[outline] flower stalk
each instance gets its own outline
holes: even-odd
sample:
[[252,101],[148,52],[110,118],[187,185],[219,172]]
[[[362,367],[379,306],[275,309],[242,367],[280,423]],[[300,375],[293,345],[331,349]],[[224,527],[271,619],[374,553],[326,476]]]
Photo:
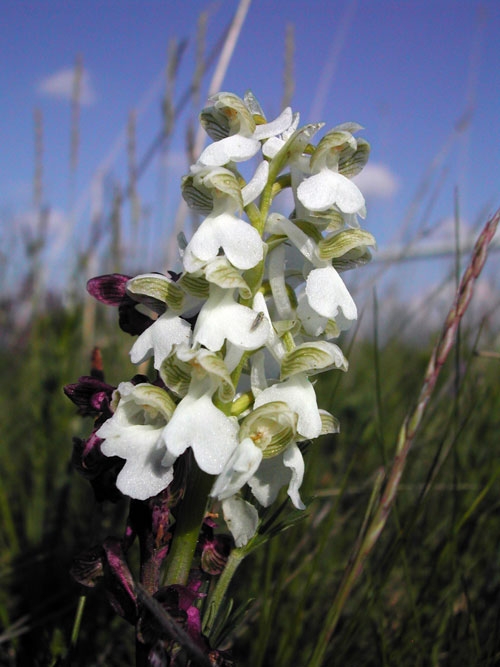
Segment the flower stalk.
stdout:
[[213,483],[213,476],[209,475],[200,469],[193,461],[187,479],[184,500],[180,503],[175,525],[175,536],[165,564],[164,584],[169,585],[187,585],[196,547],[198,543],[201,527],[205,514],[209,493]]
[[[182,194],[189,207],[204,218],[189,241],[181,243],[181,273],[101,276],[89,282],[89,291],[103,303],[118,306],[122,328],[137,338],[130,351],[132,363],[143,365],[151,358],[151,372],[120,383],[117,388],[88,381],[72,386],[67,395],[97,420],[88,442],[79,442],[80,469],[85,470],[90,452],[97,463],[92,480],[104,498],[131,498],[129,525],[122,541],[114,540],[91,557],[95,578],[105,578],[112,562],[110,584],[118,611],[137,628],[139,664],[161,664],[161,655],[173,656],[180,650],[190,654],[189,642],[226,666],[223,652],[208,641],[227,596],[229,585],[243,557],[286,526],[263,523],[266,509],[272,507],[284,487],[295,510],[306,509],[300,493],[304,472],[303,443],[339,430],[336,419],[318,406],[313,376],[331,369],[346,372],[349,363],[333,341],[357,319],[357,308],[340,273],[368,262],[375,238],[359,226],[366,213],[364,197],[351,179],[367,163],[369,147],[366,141],[354,136],[362,126],[347,122],[330,131],[315,145],[313,139],[323,123],[299,126],[300,117],[288,107],[270,122],[250,91],[242,98],[225,91],[214,96],[200,115],[201,124],[212,140],[182,179]],[[141,567],[136,587],[127,562],[127,551],[136,536],[140,543]],[[271,211],[280,193],[290,191],[295,205],[289,216]],[[246,181],[239,165],[257,157],[257,167]],[[183,618],[183,631],[175,632],[169,617]],[[208,604],[199,602],[204,590],[212,590]],[[83,565],[80,580],[89,580]],[[200,608],[208,609],[202,620]]]

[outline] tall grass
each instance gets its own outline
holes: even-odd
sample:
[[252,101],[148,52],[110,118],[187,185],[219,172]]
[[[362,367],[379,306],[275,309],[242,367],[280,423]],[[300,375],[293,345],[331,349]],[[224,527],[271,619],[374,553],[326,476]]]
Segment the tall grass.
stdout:
[[[497,360],[474,355],[474,344],[466,344],[459,365],[446,365],[409,458],[393,511],[344,608],[321,664],[330,665],[497,664],[499,655],[500,577],[498,566],[499,492],[498,433],[500,414]],[[67,652],[79,594],[68,573],[74,555],[109,535],[121,535],[126,506],[98,506],[84,483],[71,469],[71,435],[89,431],[63,399],[60,387],[85,370],[78,348],[81,334],[81,310],[54,309],[38,318],[17,347],[3,352],[0,380],[2,433],[0,504],[1,581],[0,614],[2,626],[0,656],[2,664],[47,664]],[[304,520],[254,553],[242,565],[231,592],[237,602],[255,599],[236,636],[228,638],[241,665],[308,665],[342,579],[366,517],[380,470],[389,464],[399,428],[418,393],[430,350],[415,348],[401,340],[376,350],[369,341],[358,341],[351,350],[349,374],[320,380],[323,403],[341,418],[342,434],[312,445],[308,451],[306,493],[313,499]],[[134,648],[132,633],[112,613],[98,591],[88,596],[74,664],[130,665]],[[98,321],[100,331],[111,330],[102,352],[109,382],[123,376],[127,341],[115,342],[113,322]]]

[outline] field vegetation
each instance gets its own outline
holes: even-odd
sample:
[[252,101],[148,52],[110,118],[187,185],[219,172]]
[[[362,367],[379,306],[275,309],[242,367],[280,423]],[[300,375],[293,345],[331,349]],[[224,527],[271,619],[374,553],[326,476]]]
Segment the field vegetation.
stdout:
[[[231,648],[238,666],[277,667],[444,665],[500,665],[500,460],[499,456],[500,406],[498,339],[486,319],[463,322],[456,311],[419,344],[396,328],[388,335],[384,309],[373,300],[374,325],[341,340],[350,364],[349,373],[328,373],[320,378],[320,404],[340,419],[341,432],[309,445],[306,457],[306,513],[283,511],[286,529],[247,556],[229,589],[236,610],[241,604],[241,621],[223,640],[223,645]],[[72,438],[88,436],[93,422],[79,417],[61,389],[90,370],[92,348],[99,346],[106,381],[113,385],[136,372],[128,357],[131,339],[118,329],[115,311],[89,305],[89,299],[42,288],[39,258],[44,241],[42,224],[39,244],[26,245],[26,274],[19,291],[6,293],[1,304],[0,375],[0,665],[131,665],[135,658],[135,630],[116,615],[100,589],[84,591],[69,575],[75,556],[110,536],[121,537],[127,514],[127,499],[114,503],[97,503],[91,488],[72,466]],[[119,208],[136,198],[138,171],[131,168],[124,199],[117,198],[94,238],[107,240],[97,258],[89,246],[75,262],[73,283],[85,283],[91,265],[101,272],[127,268],[127,257],[122,254]],[[166,144],[176,120],[172,101],[166,96],[158,146]],[[197,70],[191,91],[196,99],[204,74]],[[169,76],[175,78],[177,52],[172,49]],[[21,318],[21,305],[31,314]]]

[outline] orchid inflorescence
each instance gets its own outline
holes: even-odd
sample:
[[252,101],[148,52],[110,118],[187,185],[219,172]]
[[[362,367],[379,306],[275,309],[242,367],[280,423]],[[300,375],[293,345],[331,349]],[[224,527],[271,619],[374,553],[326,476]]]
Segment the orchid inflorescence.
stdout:
[[[68,389],[69,397],[100,396],[106,407],[93,409],[99,415],[92,441],[102,455],[120,464],[115,479],[119,493],[141,502],[153,498],[175,483],[179,460],[189,454],[203,473],[211,476],[209,497],[221,505],[222,513],[237,548],[244,546],[258,531],[260,508],[271,506],[284,486],[295,508],[305,508],[299,492],[304,474],[304,444],[320,435],[338,432],[338,421],[318,406],[312,377],[331,369],[347,370],[347,360],[333,341],[357,319],[357,308],[339,273],[367,262],[375,239],[358,225],[366,212],[364,197],[352,179],[368,161],[369,143],[354,136],[361,128],[357,123],[344,123],[327,132],[316,145],[311,142],[323,123],[299,126],[299,116],[287,108],[274,120],[268,123],[256,98],[249,92],[242,99],[231,93],[218,93],[201,113],[201,123],[212,140],[182,181],[182,194],[190,209],[204,217],[189,242],[180,235],[181,273],[102,276],[89,281],[89,291],[101,301],[119,306],[122,329],[139,335],[130,352],[132,363],[142,364],[151,358],[155,373],[153,381],[142,375],[121,384],[113,391],[90,379]],[[275,201],[289,201],[293,196],[293,212],[287,217],[271,208]]]

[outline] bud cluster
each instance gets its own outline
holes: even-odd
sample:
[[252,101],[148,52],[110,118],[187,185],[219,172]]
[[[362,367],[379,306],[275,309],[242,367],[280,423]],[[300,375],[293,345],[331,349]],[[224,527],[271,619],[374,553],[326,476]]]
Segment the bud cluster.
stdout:
[[[145,500],[161,492],[173,481],[175,461],[190,447],[199,469],[215,477],[210,495],[221,502],[223,514],[238,547],[245,544],[257,530],[259,506],[270,506],[284,485],[295,508],[304,508],[299,492],[305,469],[300,443],[339,430],[336,418],[318,407],[311,376],[332,369],[347,370],[347,361],[334,340],[356,320],[358,310],[339,273],[367,262],[375,239],[358,225],[366,213],[364,198],[351,178],[361,171],[369,156],[369,143],[353,135],[362,128],[353,122],[340,125],[327,132],[316,145],[311,142],[323,124],[299,125],[299,117],[288,108],[269,123],[256,99],[248,92],[242,100],[232,93],[219,93],[201,113],[201,123],[212,140],[182,181],[182,195],[189,206],[204,218],[189,242],[181,242],[182,274],[143,274],[127,280],[120,296],[120,307],[133,309],[141,318],[140,333],[130,352],[132,361],[138,365],[150,358],[159,377],[153,382],[121,382],[110,403],[111,416],[97,429],[102,454],[126,460],[115,482],[120,491],[131,498]],[[287,202],[293,197],[293,212],[287,217],[270,208],[275,200]],[[243,498],[241,490],[247,484],[256,503]],[[240,168],[248,160],[252,175],[245,179]]]

